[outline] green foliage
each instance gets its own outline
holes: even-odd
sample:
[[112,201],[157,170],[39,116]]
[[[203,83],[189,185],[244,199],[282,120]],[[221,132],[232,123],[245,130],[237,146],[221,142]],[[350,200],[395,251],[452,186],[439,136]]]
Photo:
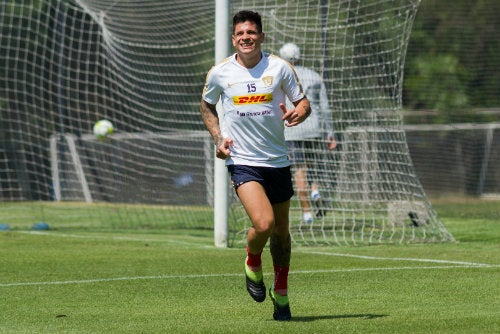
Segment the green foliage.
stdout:
[[425,1],[421,2],[410,39],[405,65],[404,106],[410,109],[435,110],[439,112],[438,122],[465,121],[465,116],[462,112],[467,108],[492,108],[500,106],[500,72],[496,69],[500,68],[500,40],[498,36],[500,29],[500,3],[495,0],[484,0],[478,1],[460,0],[454,1],[453,5],[444,1]]
[[454,55],[448,54],[443,55],[427,55],[414,59],[408,64],[410,72],[405,82],[405,88],[407,91],[407,107],[411,109],[428,109],[441,111],[440,123],[444,123],[450,121],[448,113],[463,110],[468,106],[468,99],[464,82],[465,70],[460,64],[458,59]]

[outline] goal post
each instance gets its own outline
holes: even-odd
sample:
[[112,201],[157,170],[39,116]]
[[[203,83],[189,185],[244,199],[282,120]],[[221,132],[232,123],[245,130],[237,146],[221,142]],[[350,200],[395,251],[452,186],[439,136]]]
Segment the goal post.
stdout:
[[62,200],[59,164],[61,160],[59,157],[60,150],[58,146],[59,142],[58,138],[60,137],[64,138],[67,147],[71,158],[71,163],[74,168],[76,177],[81,188],[85,202],[90,203],[92,202],[92,197],[78,152],[77,151],[75,143],[76,139],[74,135],[65,135],[61,136],[57,135],[52,135],[50,138],[50,154],[51,160],[52,182],[54,194],[54,198],[57,202]]
[[[216,159],[214,161],[214,242],[216,247],[224,248],[228,246],[229,224],[229,185],[227,171],[224,160]],[[230,34],[229,25],[229,0],[216,0],[215,14],[215,63],[220,62],[229,55],[229,38]],[[217,105],[217,111],[221,120],[224,112],[219,101]]]

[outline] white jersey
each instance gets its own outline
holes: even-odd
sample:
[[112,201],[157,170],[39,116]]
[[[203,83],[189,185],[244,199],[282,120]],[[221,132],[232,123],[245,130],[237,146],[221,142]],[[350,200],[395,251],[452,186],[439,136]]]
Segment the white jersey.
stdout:
[[260,61],[255,67],[248,69],[238,63],[234,54],[215,66],[208,72],[202,99],[208,103],[214,105],[221,99],[224,112],[221,127],[223,136],[232,139],[235,147],[230,147],[231,152],[230,156],[226,161],[226,166],[231,164],[270,167],[285,167],[290,165],[287,155],[287,149],[284,134],[283,112],[279,107],[279,103],[286,103],[286,98],[292,101],[297,101],[305,97],[292,66],[280,58],[264,52]]
[[[314,138],[322,138],[329,136],[333,136],[333,125],[328,100],[326,88],[320,75],[316,72],[308,68],[301,66],[295,66],[295,70],[305,93],[310,103],[312,112],[310,116],[302,123],[294,127],[287,127],[285,130],[285,137],[287,141],[299,141]],[[287,108],[292,108],[293,106],[288,100]]]

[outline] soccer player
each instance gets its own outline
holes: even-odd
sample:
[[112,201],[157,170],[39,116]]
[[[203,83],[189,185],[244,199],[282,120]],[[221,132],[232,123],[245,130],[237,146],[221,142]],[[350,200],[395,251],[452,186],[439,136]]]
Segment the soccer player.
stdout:
[[[333,131],[333,126],[326,88],[321,76],[315,71],[306,67],[297,65],[300,58],[300,49],[295,43],[286,43],[279,50],[281,57],[293,64],[304,91],[308,98],[312,109],[316,111],[304,123],[297,127],[289,127],[285,129],[285,136],[289,152],[289,156],[293,166],[293,176],[297,193],[303,214],[302,222],[308,224],[313,223],[313,216],[308,195],[308,184],[310,184],[310,197],[315,207],[314,216],[320,218],[325,214],[324,204],[321,197],[318,184],[311,175],[315,168],[308,172],[308,167],[314,167],[314,161],[320,160],[325,148],[332,150],[337,146]],[[324,146],[325,137],[328,144]]]
[[[214,141],[216,148],[216,157],[225,160],[230,174],[232,185],[248,215],[252,225],[247,234],[247,256],[244,262],[247,291],[256,302],[263,302],[266,297],[266,289],[263,278],[261,253],[269,239],[274,269],[274,280],[269,290],[269,294],[274,305],[273,319],[278,320],[291,320],[291,315],[288,296],[288,276],[291,253],[291,241],[289,231],[289,216],[290,200],[293,195],[293,187],[283,128],[295,126],[303,122],[311,112],[309,102],[304,94],[291,64],[278,57],[262,51],[261,46],[265,38],[260,13],[244,10],[235,14],[233,18],[232,44],[236,50],[234,54],[215,66],[208,72],[200,106],[201,116]],[[223,119],[220,121],[215,105],[221,99],[224,112]],[[285,105],[287,97],[294,106],[288,110]]]

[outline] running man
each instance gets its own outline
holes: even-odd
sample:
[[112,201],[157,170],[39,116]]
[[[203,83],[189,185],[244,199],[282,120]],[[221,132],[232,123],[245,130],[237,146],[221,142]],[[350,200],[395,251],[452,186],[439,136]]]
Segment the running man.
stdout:
[[[274,280],[269,290],[269,294],[274,305],[273,319],[282,321],[291,319],[288,294],[288,277],[291,254],[291,240],[289,232],[289,216],[290,200],[293,195],[293,188],[284,132],[285,126],[291,127],[302,123],[311,113],[309,102],[303,92],[292,65],[278,57],[262,52],[261,45],[265,40],[260,13],[244,10],[237,13],[233,18],[232,42],[236,52],[214,67],[208,72],[200,106],[201,116],[216,145],[216,157],[225,160],[230,173],[232,185],[248,215],[252,225],[247,234],[247,256],[244,262],[247,290],[256,302],[263,302],[266,297],[266,289],[263,278],[261,255],[267,242],[270,241],[270,251],[274,267]],[[221,121],[216,110],[216,104],[221,98],[224,115]],[[285,108],[286,98],[293,102],[293,108],[289,109]]]

